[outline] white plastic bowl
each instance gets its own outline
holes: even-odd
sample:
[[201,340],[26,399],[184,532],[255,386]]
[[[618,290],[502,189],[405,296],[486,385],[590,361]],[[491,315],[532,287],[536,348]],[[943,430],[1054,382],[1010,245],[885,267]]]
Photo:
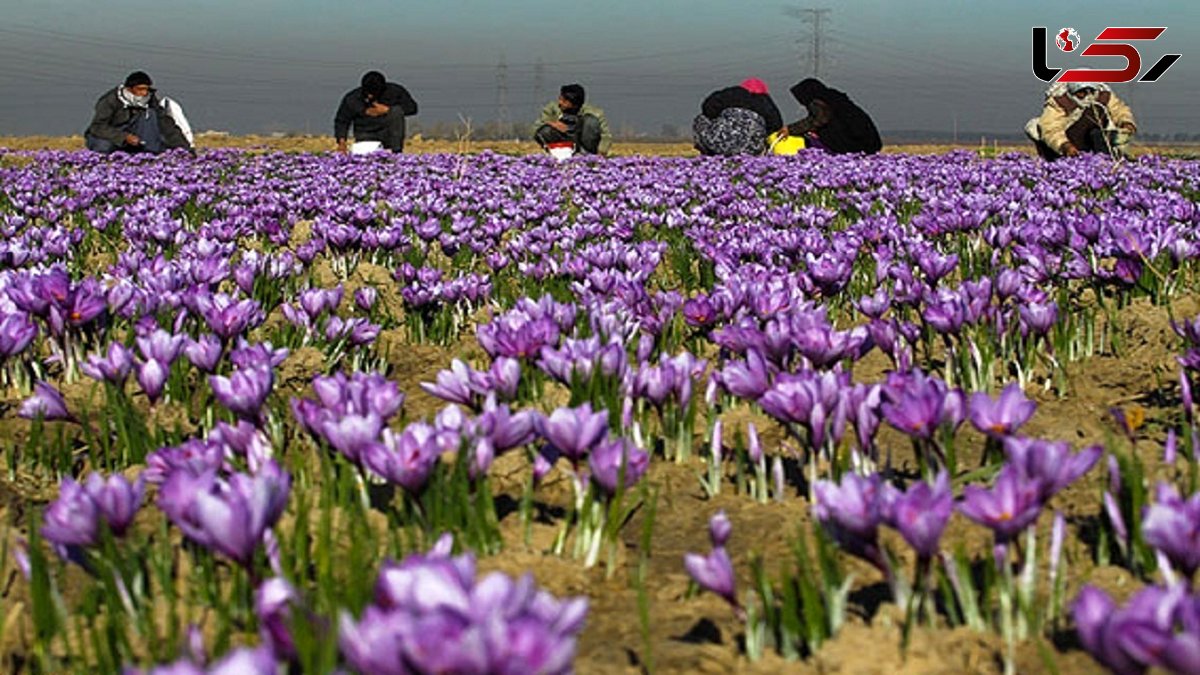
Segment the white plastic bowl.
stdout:
[[549,144],[547,147],[549,154],[557,160],[562,161],[571,158],[574,154],[574,148],[573,144]]
[[353,155],[368,155],[379,151],[383,149],[383,144],[379,141],[360,141],[352,144],[350,148],[350,153]]

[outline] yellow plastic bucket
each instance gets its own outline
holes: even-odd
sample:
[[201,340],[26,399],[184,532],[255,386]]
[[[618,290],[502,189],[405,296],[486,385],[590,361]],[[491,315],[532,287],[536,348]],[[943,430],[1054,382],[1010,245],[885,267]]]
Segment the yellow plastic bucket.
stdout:
[[805,141],[803,136],[790,135],[785,137],[780,137],[779,133],[775,132],[770,135],[767,140],[770,149],[770,153],[777,155],[794,155],[806,147]]

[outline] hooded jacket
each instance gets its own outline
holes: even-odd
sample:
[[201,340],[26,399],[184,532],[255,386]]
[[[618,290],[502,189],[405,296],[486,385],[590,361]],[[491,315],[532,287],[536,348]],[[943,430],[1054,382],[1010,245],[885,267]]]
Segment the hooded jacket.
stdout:
[[93,118],[85,133],[97,138],[109,141],[118,146],[125,144],[126,129],[135,118],[147,109],[153,110],[157,117],[164,144],[168,149],[179,148],[188,149],[192,147],[186,136],[171,116],[168,108],[158,96],[156,92],[152,92],[147,108],[128,107],[120,99],[118,93],[121,87],[117,86],[103,94],[96,102]]
[[[1064,91],[1060,94],[1055,92],[1047,97],[1042,114],[1038,120],[1041,139],[1048,146],[1060,154],[1064,152],[1066,145],[1070,142],[1068,130],[1083,118],[1087,111],[1079,105],[1072,95]],[[1095,101],[1103,111],[1100,118],[1108,118],[1093,120],[1101,129],[1110,126],[1119,127],[1126,124],[1137,127],[1131,109],[1110,90],[1101,90],[1095,96]]]

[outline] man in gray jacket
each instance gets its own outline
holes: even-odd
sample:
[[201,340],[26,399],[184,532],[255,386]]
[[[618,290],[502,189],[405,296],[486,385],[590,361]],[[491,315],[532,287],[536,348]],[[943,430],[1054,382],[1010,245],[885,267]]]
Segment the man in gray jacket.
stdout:
[[87,149],[104,154],[116,152],[137,153],[146,152],[157,154],[169,149],[179,148],[194,152],[186,135],[172,115],[172,108],[159,98],[150,77],[144,72],[137,71],[130,74],[122,85],[109,90],[96,101],[93,119],[84,134]]

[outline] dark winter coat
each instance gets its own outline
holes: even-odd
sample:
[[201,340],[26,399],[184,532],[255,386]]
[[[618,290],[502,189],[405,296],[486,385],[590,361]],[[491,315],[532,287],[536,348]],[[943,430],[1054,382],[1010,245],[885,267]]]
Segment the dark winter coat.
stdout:
[[[351,125],[357,135],[367,135],[384,134],[389,121],[382,116],[372,117],[366,115],[368,104],[360,86],[347,93],[343,98],[336,113],[334,123],[334,135],[337,140],[343,140],[348,138]],[[405,116],[416,115],[419,107],[405,87],[388,81],[383,92],[377,100],[381,103],[390,107],[399,107]]]
[[[115,146],[121,146],[125,143],[126,130],[138,115],[144,113],[145,108],[126,107],[118,95],[119,87],[115,87],[97,99],[93,118],[85,133],[95,137],[112,142]],[[166,148],[191,148],[190,144],[158,98],[156,93],[152,93],[148,106],[157,115],[160,131]]]

